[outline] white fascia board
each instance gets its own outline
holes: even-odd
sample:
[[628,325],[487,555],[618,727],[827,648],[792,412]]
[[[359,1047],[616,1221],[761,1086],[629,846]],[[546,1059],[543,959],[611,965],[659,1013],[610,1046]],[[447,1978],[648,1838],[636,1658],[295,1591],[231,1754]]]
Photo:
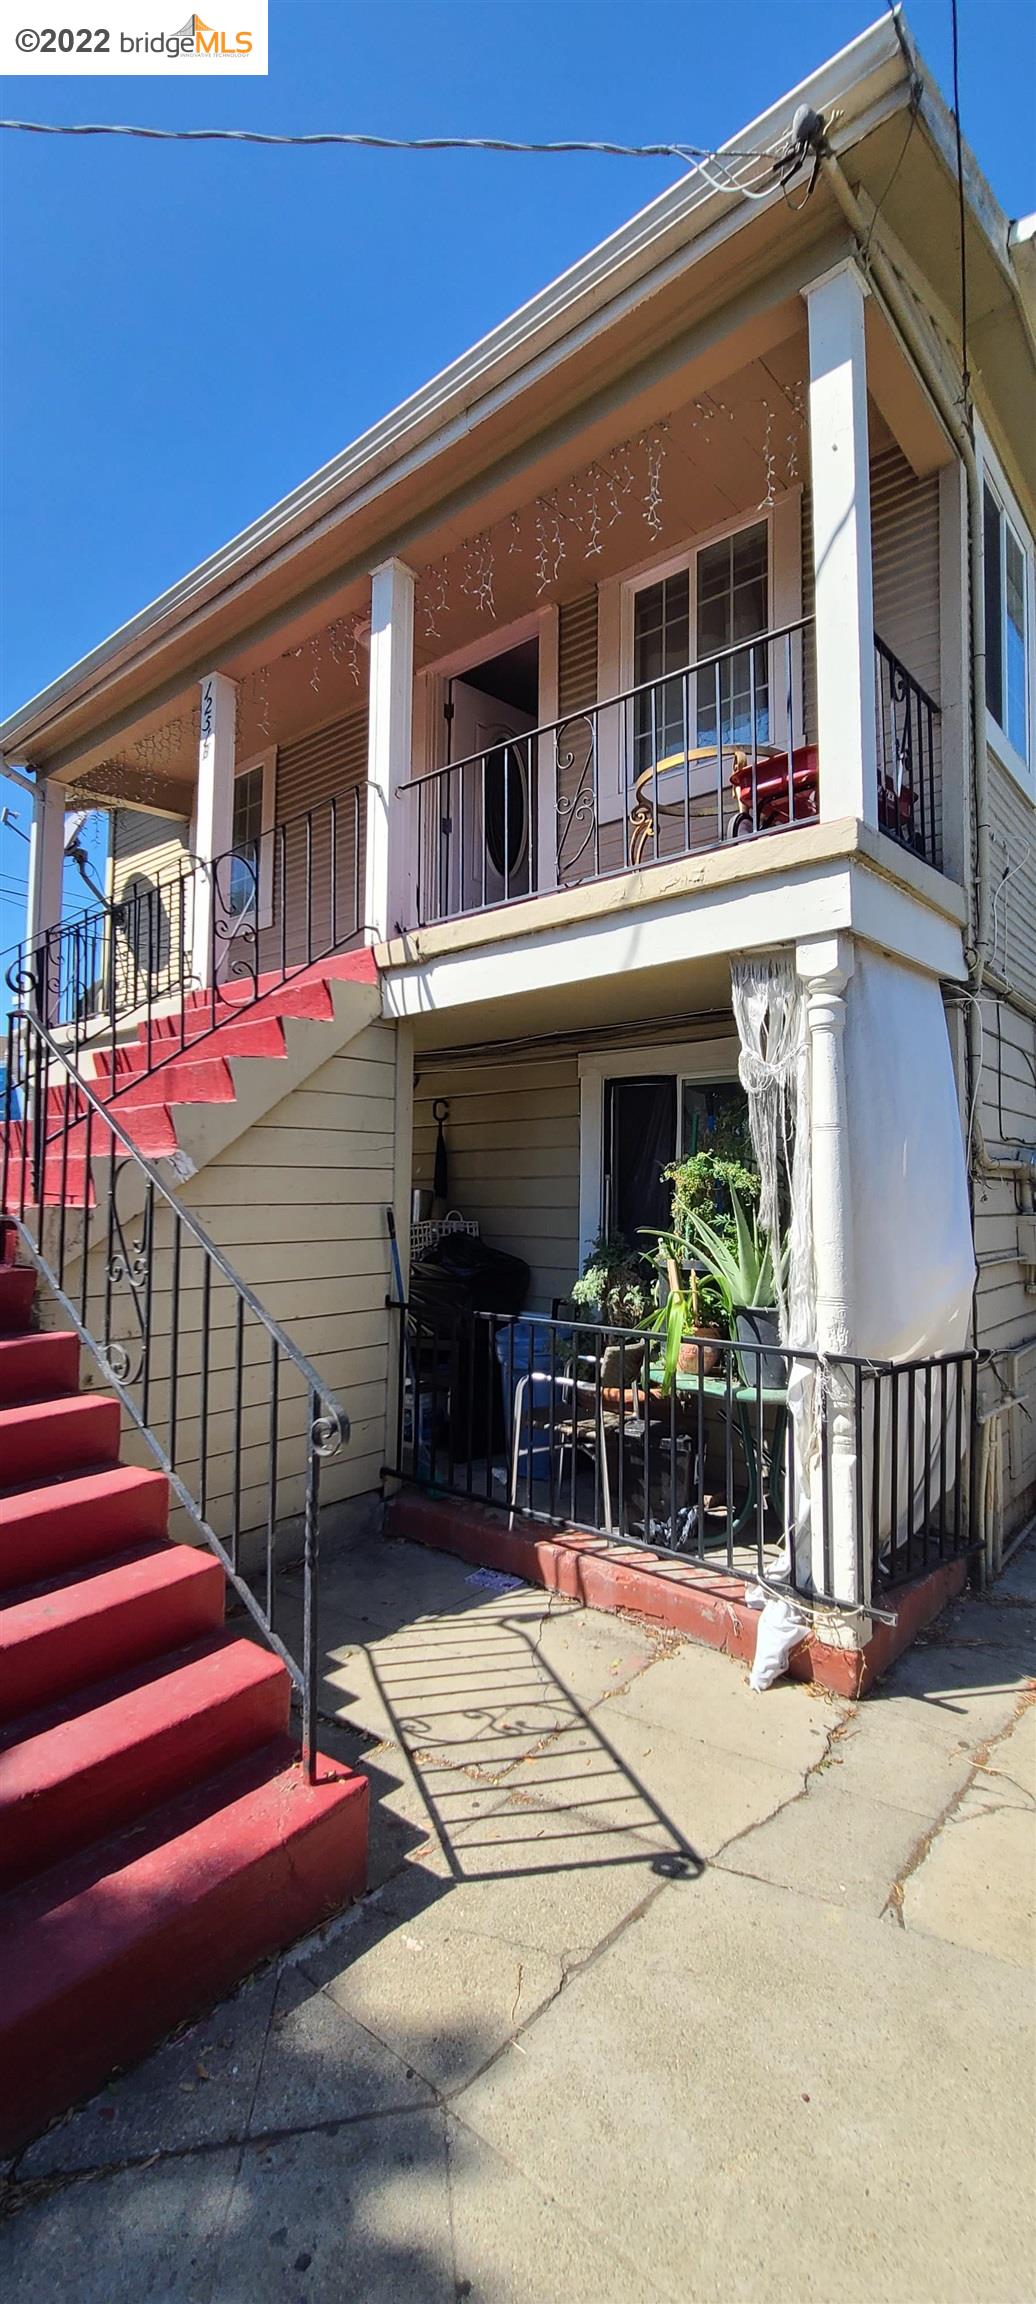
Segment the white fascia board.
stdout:
[[850,933],[943,981],[964,981],[966,974],[960,926],[920,898],[854,859],[843,858],[769,878],[746,888],[743,884],[687,896],[685,891],[652,906],[637,905],[590,920],[584,919],[458,950],[387,969],[382,976],[383,1014],[399,1021],[495,998],[518,1001],[527,995],[651,969],[683,968],[748,951],[763,952],[814,938]]
[[[409,456],[422,441],[436,444],[474,426],[509,380],[520,388],[533,357],[561,358],[579,324],[609,325],[617,299],[650,276],[667,254],[683,247],[689,261],[703,232],[714,219],[735,214],[746,223],[755,205],[742,195],[714,191],[695,169],[595,248],[307,480],[0,724],[0,749],[17,753],[61,708],[83,700],[97,676],[127,665],[145,640],[152,645],[220,591],[261,568],[281,548],[360,496],[396,478],[404,449]],[[799,103],[821,111],[839,106],[838,143],[843,149],[854,117],[906,78],[905,56],[893,22],[886,15],[734,137],[724,149],[755,148],[774,142],[786,132]]]
[[384,1015],[395,1018],[415,1017],[497,997],[518,1000],[536,991],[568,987],[654,968],[688,967],[741,951],[791,945],[803,934],[828,935],[851,927],[850,866],[843,859],[754,885],[717,890],[690,899],[680,891],[662,903],[611,912],[597,919],[574,921],[518,938],[502,935],[498,943],[457,951],[386,971],[382,979]]

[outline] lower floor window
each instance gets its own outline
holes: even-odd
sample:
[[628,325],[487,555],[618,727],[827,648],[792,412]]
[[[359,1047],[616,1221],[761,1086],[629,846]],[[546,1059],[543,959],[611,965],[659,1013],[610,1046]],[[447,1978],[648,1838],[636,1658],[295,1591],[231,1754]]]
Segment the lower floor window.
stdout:
[[634,1248],[650,1248],[641,1235],[642,1227],[663,1230],[669,1226],[672,1188],[664,1173],[674,1162],[708,1150],[718,1156],[752,1162],[747,1100],[739,1082],[710,1082],[671,1074],[606,1080],[605,1089],[604,1132],[604,1229],[624,1236]]

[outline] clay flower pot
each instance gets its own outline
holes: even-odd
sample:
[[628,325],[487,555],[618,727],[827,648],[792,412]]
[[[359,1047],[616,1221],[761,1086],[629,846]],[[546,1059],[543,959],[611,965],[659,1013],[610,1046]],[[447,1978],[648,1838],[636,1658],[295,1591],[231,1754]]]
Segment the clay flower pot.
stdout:
[[695,1338],[684,1342],[680,1348],[678,1360],[679,1373],[697,1376],[699,1370],[706,1375],[713,1373],[718,1369],[722,1356],[718,1350],[710,1346],[706,1340],[710,1338],[722,1339],[722,1330],[715,1325],[702,1323],[696,1331]]

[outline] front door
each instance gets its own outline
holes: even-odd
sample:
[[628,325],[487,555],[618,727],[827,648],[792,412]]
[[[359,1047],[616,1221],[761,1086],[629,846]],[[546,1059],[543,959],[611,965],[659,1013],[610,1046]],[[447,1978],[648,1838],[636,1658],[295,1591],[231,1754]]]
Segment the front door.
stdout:
[[528,733],[535,725],[533,716],[457,678],[447,683],[448,759],[458,767],[450,779],[451,895],[457,908],[464,911],[492,905],[528,893],[532,885],[531,760]]

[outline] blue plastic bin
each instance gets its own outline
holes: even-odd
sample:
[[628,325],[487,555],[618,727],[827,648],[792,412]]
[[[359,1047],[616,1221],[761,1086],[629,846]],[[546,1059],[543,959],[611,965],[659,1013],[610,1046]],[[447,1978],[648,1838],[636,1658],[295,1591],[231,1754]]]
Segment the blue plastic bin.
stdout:
[[[494,1342],[500,1371],[508,1452],[506,1469],[508,1481],[512,1459],[514,1404],[520,1383],[533,1371],[549,1376],[551,1361],[551,1328],[524,1322],[500,1325]],[[546,1396],[546,1388],[528,1386],[522,1401],[522,1426],[517,1463],[519,1495],[531,1476],[533,1482],[549,1482],[551,1457],[547,1430],[534,1421],[537,1405],[542,1409]],[[559,1335],[555,1347],[555,1370],[561,1370],[564,1345]]]

